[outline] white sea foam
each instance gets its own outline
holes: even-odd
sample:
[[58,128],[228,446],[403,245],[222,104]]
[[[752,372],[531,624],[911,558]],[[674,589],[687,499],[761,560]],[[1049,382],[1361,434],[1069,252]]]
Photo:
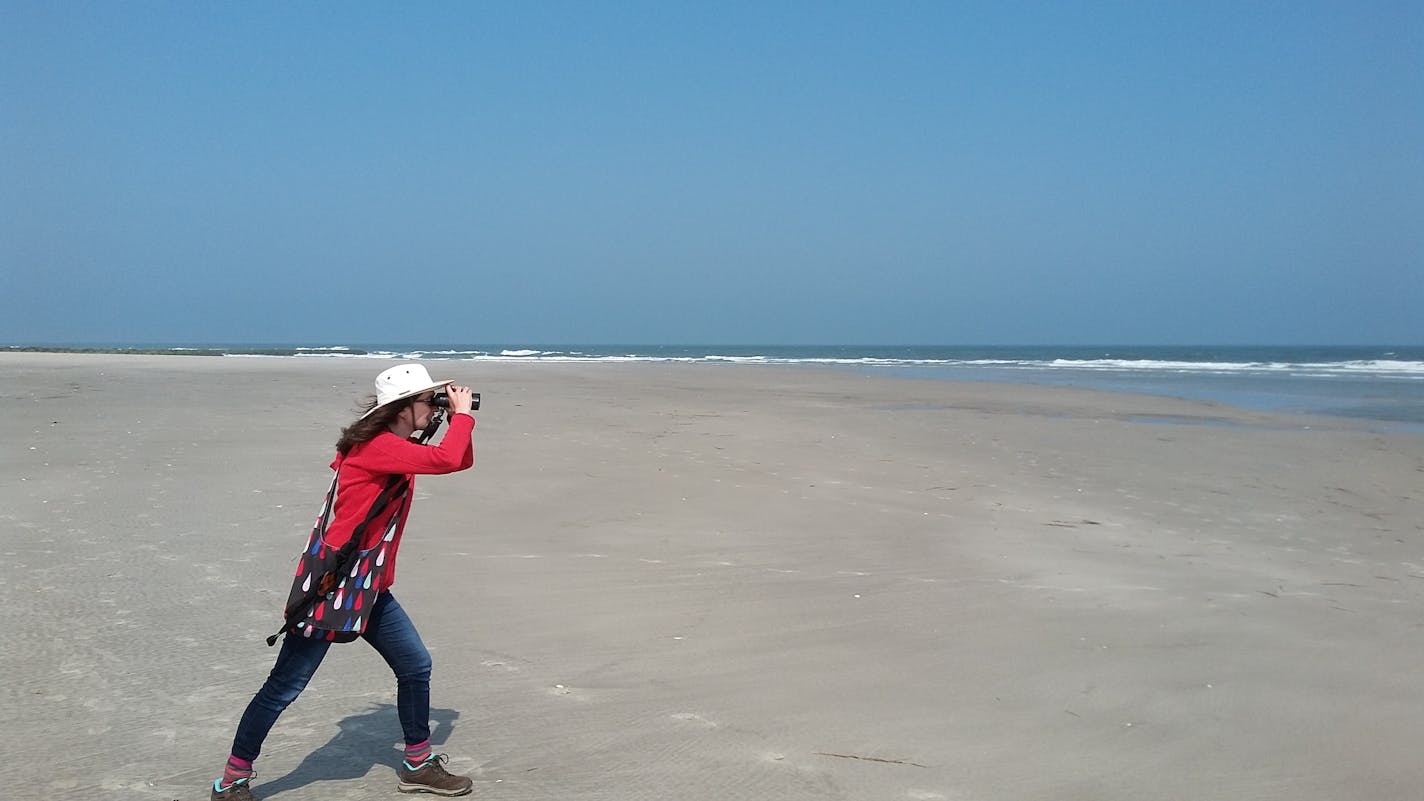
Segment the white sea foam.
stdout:
[[1262,362],[1204,362],[1110,359],[1085,360],[1071,359],[1035,360],[989,359],[960,360],[871,357],[785,357],[770,355],[735,355],[731,354],[667,355],[651,353],[598,354],[530,349],[506,349],[495,353],[476,351],[418,351],[399,354],[375,353],[371,356],[407,358],[448,358],[501,362],[600,363],[713,363],[763,365],[816,365],[866,367],[913,367],[992,368],[1015,370],[1058,370],[1077,371],[1217,374],[1267,374],[1327,376],[1347,375],[1395,377],[1424,379],[1424,361],[1378,360],[1310,363]]
[[[501,362],[582,363],[684,363],[760,365],[813,365],[879,368],[921,368],[966,371],[1040,372],[1069,374],[1272,376],[1326,379],[1336,377],[1424,380],[1424,361],[1388,358],[1329,361],[1194,361],[1162,359],[1100,358],[918,358],[889,355],[859,355],[846,347],[847,355],[811,352],[789,353],[773,347],[761,352],[748,348],[743,353],[687,348],[633,348],[623,352],[593,352],[532,347],[396,349],[363,350],[355,346],[298,346],[287,353],[300,357],[332,357],[415,360],[432,359]],[[240,355],[271,355],[259,351]]]
[[1242,374],[1240,373],[1273,373],[1323,376],[1332,375],[1391,375],[1407,377],[1415,376],[1424,377],[1424,362],[1414,361],[1380,360],[1303,363],[1269,362],[1197,362],[1146,360],[1122,360],[1116,359],[1084,360],[1056,359],[1049,362],[1031,362],[1003,363],[1007,367],[1056,367],[1083,370]]

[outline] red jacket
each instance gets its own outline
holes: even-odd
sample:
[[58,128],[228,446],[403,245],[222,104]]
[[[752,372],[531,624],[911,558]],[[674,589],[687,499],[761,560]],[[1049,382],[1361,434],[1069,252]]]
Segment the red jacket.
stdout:
[[338,453],[331,464],[332,469],[340,469],[335,505],[324,540],[331,546],[339,547],[347,541],[356,527],[366,516],[375,500],[392,474],[404,474],[412,481],[405,503],[393,502],[369,524],[363,533],[361,548],[371,548],[379,541],[393,515],[399,511],[401,516],[385,557],[386,569],[379,589],[386,590],[394,583],[395,561],[414,491],[414,474],[447,474],[470,468],[473,463],[472,433],[475,423],[474,418],[466,414],[450,415],[447,431],[438,445],[421,445],[386,431],[368,441],[355,445],[344,458]]

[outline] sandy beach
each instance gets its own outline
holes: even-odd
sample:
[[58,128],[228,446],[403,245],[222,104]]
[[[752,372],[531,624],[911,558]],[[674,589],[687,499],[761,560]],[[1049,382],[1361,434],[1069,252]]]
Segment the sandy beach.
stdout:
[[[395,590],[434,654],[435,747],[476,780],[474,799],[1072,801],[1418,799],[1424,792],[1424,683],[1424,434],[1376,434],[1351,421],[1279,417],[1191,401],[1024,386],[889,379],[830,369],[678,364],[586,365],[429,362],[432,371],[482,392],[472,472],[420,479]],[[274,629],[296,557],[328,483],[331,446],[384,360],[236,358],[0,353],[1,621],[11,640],[0,651],[0,795],[12,799],[203,799],[229,748],[237,719],[276,657],[262,639]],[[273,732],[257,765],[259,797],[287,801],[396,799],[394,683],[379,657],[361,643],[339,647]]]

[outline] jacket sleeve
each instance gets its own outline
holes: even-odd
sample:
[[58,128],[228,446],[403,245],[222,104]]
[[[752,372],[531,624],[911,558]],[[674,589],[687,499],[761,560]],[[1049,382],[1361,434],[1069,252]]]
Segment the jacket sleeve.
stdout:
[[423,445],[391,435],[384,434],[373,440],[362,455],[363,468],[376,472],[411,474],[445,474],[467,469],[473,464],[473,450],[471,436],[475,423],[474,418],[466,414],[455,414],[450,417],[447,429],[439,444],[433,446]]

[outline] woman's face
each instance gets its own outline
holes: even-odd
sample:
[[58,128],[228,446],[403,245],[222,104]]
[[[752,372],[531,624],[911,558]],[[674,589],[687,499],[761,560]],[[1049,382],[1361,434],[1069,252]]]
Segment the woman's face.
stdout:
[[409,408],[412,418],[412,426],[414,430],[422,430],[429,425],[436,408],[432,403],[434,392],[428,391],[416,397],[412,402]]

